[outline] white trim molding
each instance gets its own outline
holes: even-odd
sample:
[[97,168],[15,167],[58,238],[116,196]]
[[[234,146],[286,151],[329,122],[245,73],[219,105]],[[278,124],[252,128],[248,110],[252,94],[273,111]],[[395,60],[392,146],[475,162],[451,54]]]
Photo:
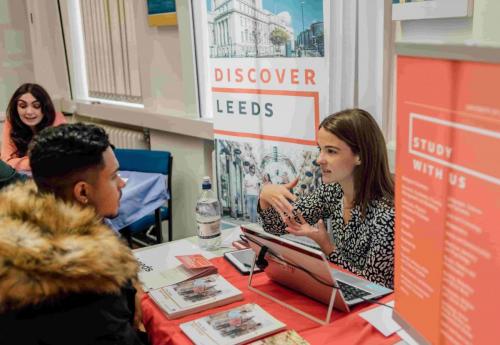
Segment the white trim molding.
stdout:
[[69,102],[62,107],[73,110],[76,114],[108,121],[136,126],[151,129],[204,139],[213,140],[213,124],[211,120],[198,118],[188,118],[179,114],[152,113],[145,110],[107,104],[98,104],[80,101],[75,103]]

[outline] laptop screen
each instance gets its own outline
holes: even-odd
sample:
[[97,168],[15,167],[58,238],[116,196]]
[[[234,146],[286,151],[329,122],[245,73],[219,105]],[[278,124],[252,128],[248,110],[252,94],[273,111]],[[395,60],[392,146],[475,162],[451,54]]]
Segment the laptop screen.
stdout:
[[[261,227],[255,224],[249,224],[241,226],[242,231],[248,240],[251,248],[255,251],[257,258],[261,252],[262,248],[266,247],[265,251],[265,259],[268,265],[264,271],[269,278],[287,287],[302,293],[324,304],[329,304],[332,294],[332,290],[337,284],[333,275],[330,265],[323,252],[308,247],[268,233],[264,232]],[[336,295],[334,306],[341,310],[348,311],[349,309],[340,293]]]

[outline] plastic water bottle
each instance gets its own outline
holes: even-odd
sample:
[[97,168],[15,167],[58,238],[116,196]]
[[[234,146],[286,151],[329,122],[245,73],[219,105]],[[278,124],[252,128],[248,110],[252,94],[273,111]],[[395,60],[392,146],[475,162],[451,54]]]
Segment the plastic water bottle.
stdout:
[[220,204],[213,191],[210,177],[207,176],[203,178],[202,187],[202,192],[200,198],[198,199],[195,211],[196,215],[198,240],[199,245],[202,249],[211,250],[215,250],[220,247],[221,239],[220,221],[221,217]]

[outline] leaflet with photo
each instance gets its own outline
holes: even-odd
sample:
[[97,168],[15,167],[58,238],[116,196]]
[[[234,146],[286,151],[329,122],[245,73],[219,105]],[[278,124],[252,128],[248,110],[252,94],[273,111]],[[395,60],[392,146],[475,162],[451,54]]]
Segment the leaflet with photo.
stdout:
[[203,256],[199,254],[196,254],[192,255],[183,255],[175,256],[184,266],[190,269],[200,269],[210,267],[214,267],[214,265],[207,259]]
[[187,281],[150,291],[149,294],[152,299],[166,314],[169,319],[173,319],[237,301],[243,299],[242,292],[237,289],[221,276],[217,274],[213,274],[205,277]]
[[234,345],[246,343],[250,341],[284,329],[286,325],[272,316],[264,310],[258,304],[251,303],[188,322],[184,323],[180,325],[181,330],[196,344],[211,345]]
[[149,272],[139,272],[139,277],[145,291],[156,289],[170,285],[214,274],[218,272],[217,268],[203,256],[197,254],[193,255],[175,256],[182,264],[172,268],[158,271],[157,269]]

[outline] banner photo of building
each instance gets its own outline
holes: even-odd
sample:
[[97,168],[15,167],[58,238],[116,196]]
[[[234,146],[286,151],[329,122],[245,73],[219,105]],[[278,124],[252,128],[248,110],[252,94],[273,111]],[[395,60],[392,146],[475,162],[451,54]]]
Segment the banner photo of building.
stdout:
[[280,0],[207,0],[206,5],[210,63],[209,68],[212,107],[214,122],[218,191],[224,214],[245,221],[256,221],[256,205],[260,188],[267,183],[287,183],[299,176],[299,182],[294,192],[298,194],[309,193],[321,183],[320,171],[315,160],[317,156],[316,132],[320,122],[327,114],[329,83],[328,64],[324,56],[325,48],[324,5],[322,0],[302,1]]

